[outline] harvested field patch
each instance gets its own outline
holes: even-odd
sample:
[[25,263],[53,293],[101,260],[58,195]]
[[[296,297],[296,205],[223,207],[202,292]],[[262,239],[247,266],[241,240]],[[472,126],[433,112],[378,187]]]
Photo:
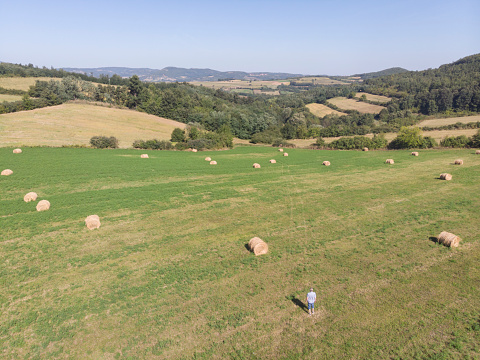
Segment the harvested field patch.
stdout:
[[437,127],[455,124],[458,123],[462,123],[479,122],[480,120],[480,115],[476,115],[474,116],[456,117],[450,118],[430,119],[421,121],[417,126],[420,127]]
[[334,114],[339,116],[346,115],[348,114],[344,113],[343,113],[330,108],[327,106],[322,104],[312,103],[311,104],[307,104],[306,107],[316,116],[320,118],[321,118],[327,115]]
[[328,99],[328,102],[336,106],[342,110],[354,110],[358,111],[362,113],[372,113],[376,114],[385,108],[385,107],[354,100],[355,99],[349,99],[345,97],[335,97],[337,98]]
[[63,80],[60,78],[36,77],[0,77],[0,87],[7,89],[21,90],[25,91],[29,90],[30,86],[33,86],[37,80],[40,81],[48,81],[52,80],[59,81]]
[[22,100],[22,96],[18,95],[12,95],[4,94],[0,94],[0,103],[5,101],[6,102],[11,102],[20,101]]
[[367,99],[367,100],[372,101],[383,103],[387,103],[392,100],[391,99],[391,98],[385,96],[372,94],[364,92],[357,92],[355,96],[356,98],[360,98],[363,95],[365,95]]
[[51,146],[74,145],[89,145],[91,136],[105,135],[118,137],[120,147],[131,147],[133,142],[138,139],[150,139],[169,140],[174,127],[185,128],[185,124],[132,110],[112,108],[87,104],[66,103],[61,105],[38,109],[0,115],[0,143],[4,146],[18,146],[22,145],[35,146],[44,145]]

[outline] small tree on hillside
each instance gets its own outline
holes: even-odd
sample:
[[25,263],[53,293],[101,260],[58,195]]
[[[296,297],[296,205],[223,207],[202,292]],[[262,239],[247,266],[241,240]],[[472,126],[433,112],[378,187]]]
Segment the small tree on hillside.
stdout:
[[174,142],[184,142],[185,140],[185,131],[179,128],[175,128],[172,133],[171,136],[171,141]]
[[400,149],[419,148],[423,148],[423,138],[421,130],[416,127],[407,128],[409,127],[401,127],[401,128],[396,138],[392,140],[392,142],[387,146],[391,149]]

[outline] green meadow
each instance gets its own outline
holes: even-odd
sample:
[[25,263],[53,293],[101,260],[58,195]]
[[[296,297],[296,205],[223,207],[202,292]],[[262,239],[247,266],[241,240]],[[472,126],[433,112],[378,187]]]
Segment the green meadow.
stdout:
[[[479,359],[480,349],[480,156],[473,150],[420,150],[417,158],[408,151],[327,151],[284,149],[290,156],[284,157],[276,148],[241,146],[232,150],[196,152],[76,149],[70,148],[23,148],[23,154],[12,154],[12,148],[0,148],[0,170],[11,168],[14,174],[0,177],[0,358],[11,359],[358,359]],[[463,238],[458,248],[449,249],[433,241],[443,231],[451,232]],[[269,244],[269,254],[256,257],[245,246],[256,235]],[[305,297],[311,285],[317,293],[315,316],[307,315]],[[90,214],[100,215],[101,228],[89,231],[83,220]],[[36,212],[35,205],[42,198],[51,201],[50,211]],[[23,196],[33,190],[39,195],[36,202],[24,203]],[[452,173],[452,181],[439,181],[439,173]],[[464,159],[464,166],[453,166],[454,159]],[[204,160],[207,155],[219,163],[215,166]],[[395,165],[385,165],[386,158],[394,158]],[[149,153],[149,159],[140,159],[140,153]],[[323,160],[331,161],[331,166],[322,166]]]

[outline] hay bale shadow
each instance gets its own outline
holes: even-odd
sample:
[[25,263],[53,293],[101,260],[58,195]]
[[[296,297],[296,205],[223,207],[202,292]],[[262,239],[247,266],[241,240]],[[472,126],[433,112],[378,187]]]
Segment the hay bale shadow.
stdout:
[[285,297],[287,298],[287,299],[293,302],[294,305],[301,308],[304,312],[308,313],[308,309],[307,305],[302,302],[301,300],[297,299],[295,295],[290,295]]
[[436,237],[429,237],[429,240],[435,243],[438,243],[438,238]]

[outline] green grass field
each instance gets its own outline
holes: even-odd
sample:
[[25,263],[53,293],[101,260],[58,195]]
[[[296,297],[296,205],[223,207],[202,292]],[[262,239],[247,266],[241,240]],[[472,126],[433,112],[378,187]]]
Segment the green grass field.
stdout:
[[[147,151],[55,148],[23,148],[23,154],[12,154],[12,148],[0,148],[0,169],[13,169],[12,176],[0,176],[0,357],[7,359],[146,359],[476,359],[480,351],[480,191],[480,156],[473,150],[421,150],[417,158],[408,151],[322,151],[290,149],[286,158],[274,148],[241,146],[229,151],[189,152],[148,151],[150,159],[139,159]],[[457,249],[445,248],[429,239],[446,230],[463,238]],[[256,257],[244,247],[252,236],[258,236],[269,244],[269,254]],[[51,203],[50,211],[36,212],[34,202],[24,203],[23,196],[32,190]],[[316,314],[310,318],[304,309],[305,295],[311,285],[317,292]],[[83,221],[90,214],[98,214],[103,226],[90,232]],[[442,181],[437,178],[442,171],[452,173],[453,181]],[[204,157],[210,156],[219,163],[211,167]],[[456,158],[465,160],[462,166],[452,165]],[[395,165],[385,165],[386,158],[394,158]],[[252,169],[253,162],[261,163],[261,169]],[[324,160],[332,162],[330,167],[320,165]]]

